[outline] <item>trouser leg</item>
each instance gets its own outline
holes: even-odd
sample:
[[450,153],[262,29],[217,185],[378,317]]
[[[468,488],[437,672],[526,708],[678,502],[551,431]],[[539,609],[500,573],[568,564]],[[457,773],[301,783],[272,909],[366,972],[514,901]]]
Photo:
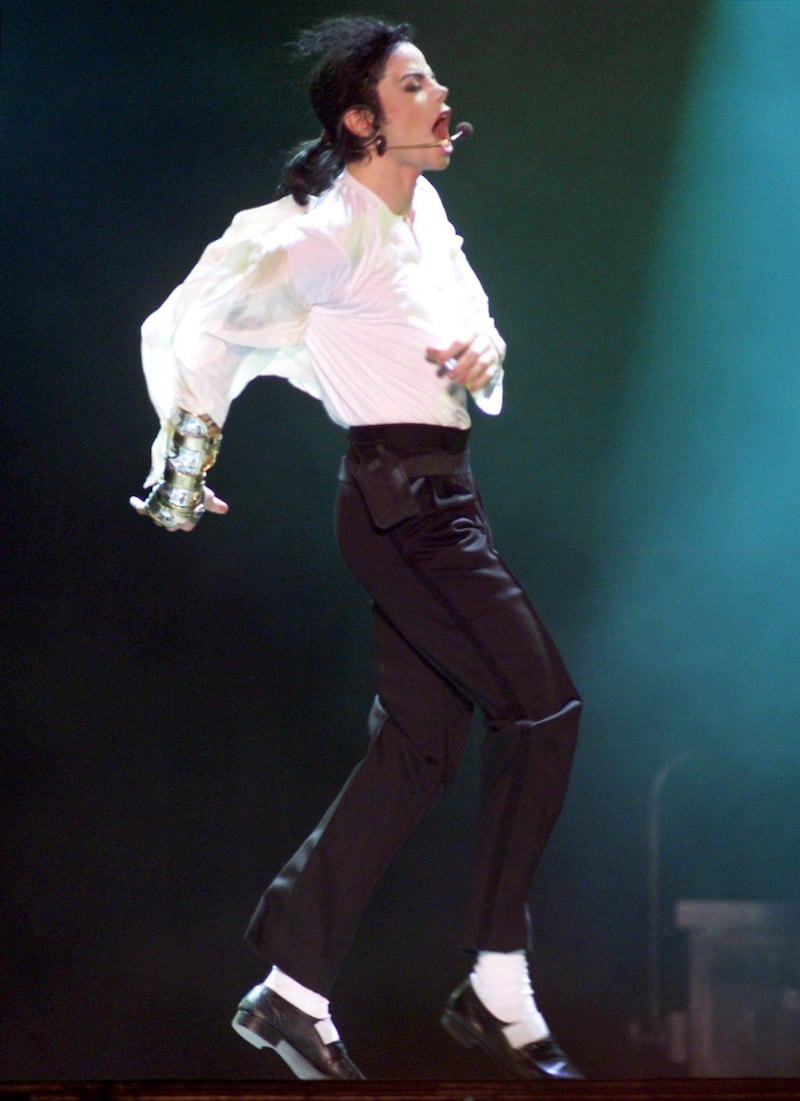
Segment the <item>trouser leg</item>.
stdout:
[[[575,742],[578,696],[560,657],[529,600],[496,553],[471,478],[432,480],[417,488],[421,513],[388,531],[376,530],[355,485],[341,485],[337,508],[339,543],[345,560],[378,606],[377,627],[379,696],[371,716],[373,744],[318,828],[264,893],[249,928],[248,939],[262,953],[301,982],[323,993],[328,990],[373,887],[396,851],[437,798],[463,748],[471,703],[483,708],[488,728],[483,755],[483,787],[469,933],[472,948],[523,947],[527,934],[526,900],[536,864],[561,806]],[[506,901],[486,906],[486,890],[503,890]]]
[[517,720],[501,731],[486,735],[481,752],[481,795],[476,844],[466,926],[466,943],[474,949],[508,952],[529,945],[530,928],[527,918],[527,902],[534,874],[563,803],[578,730],[580,703],[575,700],[554,716],[535,722]]
[[373,610],[377,694],[369,718],[370,747],[365,757],[357,766],[323,819],[263,894],[247,930],[247,939],[260,953],[304,985],[327,995],[373,888],[399,848],[433,806],[458,769],[467,740],[473,706],[409,646],[378,609]]
[[409,644],[484,711],[487,729],[482,750],[482,791],[467,928],[468,947],[504,951],[525,946],[528,939],[527,900],[534,872],[562,805],[576,742],[580,700],[562,659],[529,599],[495,550],[480,500],[470,478],[432,483],[419,491],[422,514],[385,533],[375,531],[361,511],[356,490],[346,484],[340,492],[340,540],[346,562]]

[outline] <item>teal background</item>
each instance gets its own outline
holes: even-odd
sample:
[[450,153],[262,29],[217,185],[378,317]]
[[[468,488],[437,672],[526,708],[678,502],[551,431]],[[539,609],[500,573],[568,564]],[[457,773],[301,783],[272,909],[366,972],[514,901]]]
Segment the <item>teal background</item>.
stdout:
[[[261,888],[311,827],[361,753],[371,690],[368,608],[332,545],[331,502],[343,436],[314,402],[273,379],[254,383],[233,408],[213,485],[232,507],[185,539],[141,523],[125,503],[142,482],[155,425],[138,366],[138,328],[239,209],[269,200],[285,149],[317,129],[283,44],[306,24],[351,5],[129,0],[4,4],[2,51],[3,182],[4,580],[3,882],[0,1075],[5,1078],[280,1077],[282,1065],[245,1047],[227,1026],[236,999],[262,972],[239,938]],[[507,409],[497,421],[475,415],[475,458],[498,544],[542,611],[587,701],[571,793],[535,888],[535,987],[552,1026],[590,1076],[676,1073],[658,1054],[629,1043],[629,1024],[646,1016],[647,796],[658,769],[688,751],[663,790],[663,943],[666,1004],[684,1005],[682,946],[670,929],[675,898],[798,899],[798,797],[798,245],[800,6],[793,0],[409,3],[382,5],[382,12],[415,23],[421,48],[449,88],[454,114],[476,126],[438,185],[509,343]],[[456,1049],[436,1024],[442,1003],[463,972],[459,927],[476,785],[474,749],[457,783],[378,888],[332,1006],[352,1054],[371,1077],[492,1077],[493,1069]]]

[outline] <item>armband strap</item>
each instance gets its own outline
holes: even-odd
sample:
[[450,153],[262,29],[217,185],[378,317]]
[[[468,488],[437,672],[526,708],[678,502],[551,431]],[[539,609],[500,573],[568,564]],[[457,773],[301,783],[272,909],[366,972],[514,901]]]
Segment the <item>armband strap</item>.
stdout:
[[186,523],[196,523],[204,513],[204,489],[206,472],[215,464],[222,438],[219,428],[209,417],[195,415],[177,408],[173,413],[167,426],[169,438],[163,479],[155,485],[144,503],[145,510],[158,525],[168,528],[178,527]]

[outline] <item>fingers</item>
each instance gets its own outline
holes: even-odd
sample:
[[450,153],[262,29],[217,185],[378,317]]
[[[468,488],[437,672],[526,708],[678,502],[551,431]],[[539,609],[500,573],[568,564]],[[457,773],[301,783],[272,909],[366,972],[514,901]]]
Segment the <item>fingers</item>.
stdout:
[[[204,486],[204,490],[203,511],[222,515],[227,513],[229,506],[225,501],[217,497],[213,491],[208,486]],[[172,531],[178,531],[189,532],[193,531],[199,521],[200,517],[194,521],[188,521],[184,524],[178,525],[168,530]]]
[[223,500],[215,495],[215,493],[208,487],[204,487],[204,506],[206,511],[222,515],[226,514],[229,509],[228,504]]
[[488,338],[476,333],[467,342],[455,342],[446,349],[427,348],[426,353],[427,360],[439,366],[438,374],[442,376],[446,374],[455,382],[472,391],[481,389],[491,381],[497,369],[497,353]]
[[156,523],[170,532],[189,532],[193,531],[203,513],[208,512],[223,515],[229,511],[229,505],[219,497],[206,485],[203,489],[203,500],[202,509],[198,509],[197,519],[187,521],[181,524],[169,524],[161,522],[147,509],[145,501],[138,497],[129,497],[129,502],[139,515],[146,516],[156,519]]
[[428,361],[439,365],[441,373],[451,374],[459,365],[459,359],[468,352],[476,336],[474,336],[465,342],[454,341],[447,349],[439,349],[430,347],[426,349],[426,357]]

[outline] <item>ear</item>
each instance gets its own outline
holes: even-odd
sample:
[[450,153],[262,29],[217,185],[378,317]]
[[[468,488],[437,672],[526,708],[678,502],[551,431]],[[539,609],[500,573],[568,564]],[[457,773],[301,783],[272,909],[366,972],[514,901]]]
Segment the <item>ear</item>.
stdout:
[[342,117],[342,122],[344,126],[359,138],[366,139],[372,136],[376,132],[374,113],[368,107],[354,107],[347,110]]

